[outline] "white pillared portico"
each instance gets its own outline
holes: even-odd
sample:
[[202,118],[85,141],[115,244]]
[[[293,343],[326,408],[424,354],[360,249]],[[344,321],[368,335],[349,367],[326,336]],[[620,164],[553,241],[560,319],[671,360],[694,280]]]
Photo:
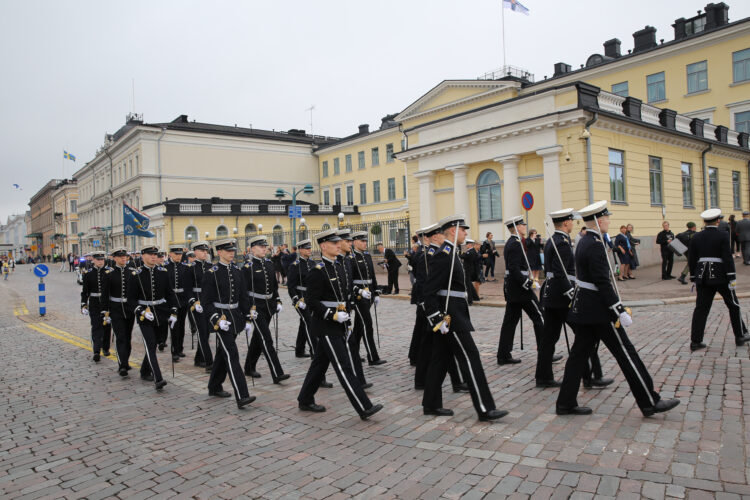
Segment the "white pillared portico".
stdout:
[[562,209],[562,200],[561,181],[559,157],[564,147],[558,145],[554,145],[536,150],[536,154],[542,157],[543,161],[544,194],[545,198],[545,209],[547,213]]

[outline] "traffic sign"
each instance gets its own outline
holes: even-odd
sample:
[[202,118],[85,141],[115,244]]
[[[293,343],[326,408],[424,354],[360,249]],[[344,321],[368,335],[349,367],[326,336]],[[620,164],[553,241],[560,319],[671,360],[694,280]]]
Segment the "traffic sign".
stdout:
[[288,209],[288,214],[289,218],[301,218],[302,216],[302,206],[289,206]]
[[92,243],[94,247],[99,247],[101,243],[100,240],[93,240],[93,242]]
[[528,211],[532,209],[534,204],[534,199],[532,194],[528,191],[524,192],[521,199],[523,208]]
[[39,264],[34,267],[33,271],[35,275],[41,278],[46,277],[49,272],[49,267],[44,264]]
[[36,244],[32,244],[34,245],[31,245],[31,251],[37,251],[37,247],[38,248]]

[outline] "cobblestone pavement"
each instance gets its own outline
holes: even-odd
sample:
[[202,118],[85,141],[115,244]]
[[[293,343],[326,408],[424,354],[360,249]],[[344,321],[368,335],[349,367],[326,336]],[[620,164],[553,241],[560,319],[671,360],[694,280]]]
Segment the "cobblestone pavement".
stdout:
[[[116,373],[114,360],[91,363],[88,348],[88,321],[78,313],[78,291],[73,274],[53,272],[48,278],[48,315],[40,320],[37,312],[36,281],[26,266],[20,266],[7,282],[0,281],[0,350],[3,354],[0,382],[0,494],[5,498],[187,497],[192,498],[346,498],[350,497],[407,498],[493,498],[510,497],[733,498],[749,494],[747,407],[744,403],[744,373],[750,366],[748,347],[735,348],[723,304],[716,303],[708,323],[708,350],[691,355],[688,345],[689,304],[638,308],[629,332],[663,396],[683,399],[675,411],[643,419],[618,368],[607,351],[601,351],[605,374],[616,377],[612,387],[582,392],[578,402],[594,408],[592,417],[558,417],[553,413],[557,391],[534,388],[535,349],[528,319],[524,322],[527,345],[520,365],[498,367],[494,360],[503,308],[472,307],[477,340],[496,402],[511,414],[496,423],[478,423],[468,395],[454,394],[445,386],[445,406],[456,410],[455,417],[424,417],[406,356],[414,313],[406,301],[385,298],[379,308],[382,351],[386,366],[364,368],[374,387],[367,392],[386,408],[366,423],[356,416],[339,385],[319,391],[317,401],[329,409],[323,414],[301,413],[296,407],[296,397],[309,361],[295,358],[290,349],[282,346],[281,362],[292,377],[282,385],[272,385],[265,361],[258,363],[263,376],[250,391],[259,398],[249,409],[238,410],[232,401],[207,396],[207,375],[184,358],[172,379],[167,352],[158,355],[169,384],[160,395],[135,375],[123,380]],[[281,343],[292,345],[297,322],[289,306],[280,314]],[[142,359],[140,332],[134,329],[134,362]]]

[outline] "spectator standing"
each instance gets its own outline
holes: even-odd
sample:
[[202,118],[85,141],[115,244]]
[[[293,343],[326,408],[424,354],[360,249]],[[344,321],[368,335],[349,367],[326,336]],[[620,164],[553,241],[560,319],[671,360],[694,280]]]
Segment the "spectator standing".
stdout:
[[[691,241],[693,237],[696,233],[696,224],[693,222],[688,222],[686,226],[687,230],[682,233],[679,233],[676,237],[679,241],[683,243],[688,249],[685,254],[685,258],[689,260],[689,250]],[[678,279],[678,281],[684,285],[687,285],[686,277],[689,275],[689,263],[686,263]]]
[[529,265],[534,281],[539,281],[539,277],[542,267],[541,253],[543,249],[542,240],[536,229],[531,228],[528,237],[524,240],[524,244],[527,255]]
[[617,279],[620,281],[625,281],[625,279],[633,279],[630,274],[631,252],[631,244],[629,239],[627,236],[627,227],[623,224],[620,228],[620,232],[615,239],[614,243],[617,254],[620,261],[620,275]]
[[627,236],[631,245],[631,260],[629,269],[631,272],[639,267],[639,260],[637,251],[637,247],[640,243],[640,239],[634,237],[633,234],[634,228],[632,224],[627,224]]
[[734,214],[730,214],[728,221],[730,230],[730,250],[733,258],[739,256],[739,249],[740,245],[737,236],[737,222]]
[[383,262],[387,271],[388,281],[383,293],[385,294],[389,294],[393,291],[394,294],[399,294],[398,270],[401,265],[401,263],[396,256],[395,252],[389,248],[385,248],[382,243],[378,243],[377,246],[378,251],[385,257]]
[[669,221],[664,221],[662,224],[663,230],[658,233],[656,239],[656,243],[660,245],[662,262],[661,265],[661,279],[664,280],[674,279],[675,277],[671,274],[673,265],[674,255],[669,245],[673,241],[675,237],[674,233],[670,229]]
[[741,246],[742,257],[744,265],[750,265],[750,212],[743,210],[742,219],[736,222],[737,238]]
[[[487,232],[485,241],[481,244],[480,253],[482,256],[484,264],[484,276],[487,281],[496,281],[494,273],[495,269],[495,260],[499,255],[491,232]],[[491,274],[492,279],[489,279]]]

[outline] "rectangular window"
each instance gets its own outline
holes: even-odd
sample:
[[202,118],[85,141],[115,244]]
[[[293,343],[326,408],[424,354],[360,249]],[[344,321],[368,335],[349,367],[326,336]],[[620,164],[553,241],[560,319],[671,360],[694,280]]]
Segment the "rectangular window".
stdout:
[[70,212],[73,213],[77,213],[77,200],[70,200]]
[[381,181],[377,180],[373,182],[373,202],[378,203],[376,202],[380,202],[380,182]]
[[609,156],[610,184],[610,190],[611,200],[613,201],[626,202],[625,198],[626,194],[625,189],[625,175],[624,152],[619,150],[609,149]]
[[395,200],[396,196],[396,189],[395,178],[388,178],[387,182],[388,188],[388,201]]
[[392,163],[394,160],[394,150],[393,145],[394,144],[390,143],[386,145],[386,163]]
[[351,154],[345,156],[345,171],[348,172],[352,172],[352,158]]
[[364,151],[360,151],[359,153],[358,151],[358,169],[364,169],[365,167],[365,153]]
[[648,102],[656,102],[666,100],[665,85],[665,73],[663,72],[658,73],[647,76],[647,94]]
[[612,93],[622,97],[628,97],[629,93],[628,82],[624,82],[618,83],[612,85],[611,88]]
[[740,190],[740,171],[732,171],[732,182],[733,202],[733,206],[735,210],[741,210],[742,206]]
[[403,194],[403,198],[406,199],[407,197],[407,192],[406,175],[402,176]]
[[366,194],[367,192],[366,183],[362,183],[359,185],[360,201],[360,205],[363,205],[367,203],[367,199]]
[[693,193],[692,165],[690,163],[681,163],[682,179],[682,186],[683,206],[686,208],[694,208]]
[[324,190],[326,191],[323,191],[323,205],[330,205],[330,193],[328,190]]
[[708,89],[707,64],[707,60],[687,65],[687,90],[688,94],[703,91]]
[[71,233],[69,236],[77,235],[78,231],[78,224],[76,221],[72,221],[74,222],[71,222]]
[[334,204],[339,205],[341,205],[341,188],[335,188],[334,193]]
[[376,148],[372,148],[371,152],[372,160],[372,166],[378,166],[379,164],[379,148],[375,147]]
[[732,53],[733,73],[733,80],[735,83],[750,80],[750,48]]
[[346,204],[350,206],[354,205],[353,185],[350,185],[346,186]]
[[340,162],[339,158],[335,158],[334,161],[333,166],[334,164],[334,175],[339,175],[340,173]]
[[718,176],[718,172],[716,168],[709,167],[708,172],[709,184],[709,188],[710,208],[719,208],[719,195]]
[[735,113],[735,125],[734,129],[738,132],[750,133],[750,111]]
[[322,166],[322,177],[328,177],[328,161],[323,161]]
[[685,24],[686,35],[691,35],[705,31],[706,17],[705,15],[697,18]]
[[649,157],[649,175],[650,191],[651,205],[663,205],[662,169],[662,162],[661,158],[655,157]]

